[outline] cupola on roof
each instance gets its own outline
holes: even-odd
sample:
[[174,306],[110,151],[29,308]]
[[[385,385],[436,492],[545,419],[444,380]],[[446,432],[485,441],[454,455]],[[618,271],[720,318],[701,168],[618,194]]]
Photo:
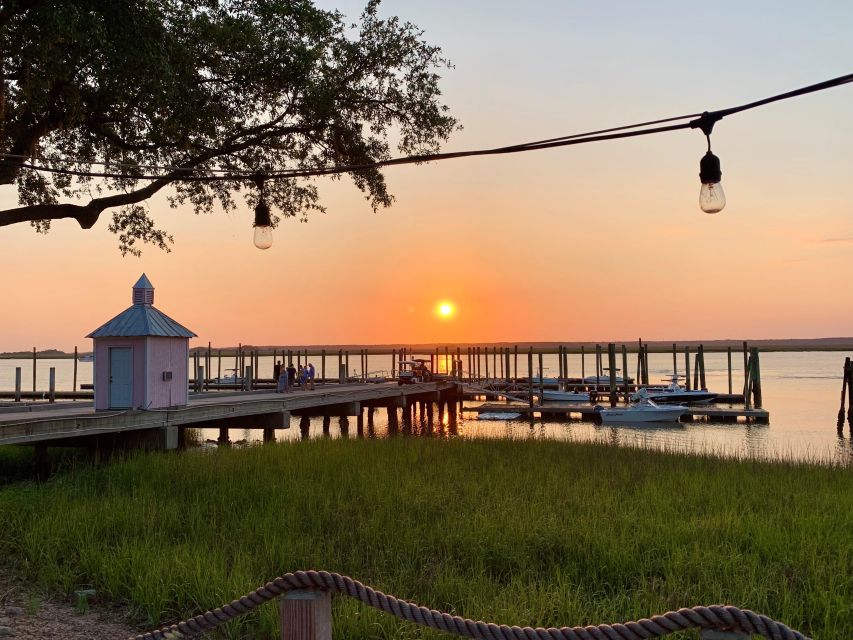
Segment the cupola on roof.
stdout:
[[113,337],[137,337],[146,336],[196,338],[194,333],[157,309],[153,307],[154,287],[144,273],[133,287],[133,305],[88,335],[89,338]]

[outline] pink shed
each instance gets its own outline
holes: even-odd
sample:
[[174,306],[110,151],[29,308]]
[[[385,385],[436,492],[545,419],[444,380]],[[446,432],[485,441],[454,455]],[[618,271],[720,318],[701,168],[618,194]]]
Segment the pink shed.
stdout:
[[138,409],[151,409],[184,406],[188,401],[188,371],[189,339],[197,335],[154,307],[154,288],[144,273],[133,287],[133,305],[88,335],[94,340],[94,382],[96,410]]

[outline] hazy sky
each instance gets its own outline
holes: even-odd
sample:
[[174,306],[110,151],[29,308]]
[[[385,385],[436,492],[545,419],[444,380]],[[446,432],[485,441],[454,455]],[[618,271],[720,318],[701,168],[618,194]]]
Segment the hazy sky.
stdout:
[[[215,345],[544,340],[605,340],[853,336],[853,84],[740,114],[716,124],[713,147],[721,159],[728,207],[716,216],[702,213],[698,206],[698,162],[705,149],[702,133],[689,131],[494,158],[477,158],[386,170],[396,205],[376,215],[349,181],[318,181],[328,212],[303,224],[290,220],[276,229],[273,249],[263,252],[252,247],[251,211],[196,218],[188,208],[171,210],[162,196],[149,201],[157,221],[176,237],[172,253],[146,248],[141,259],[120,256],[105,213],[94,230],[82,231],[73,220],[57,222],[48,237],[37,236],[27,225],[0,228],[0,271],[3,275],[0,349],[90,347],[86,334],[130,304],[130,287],[144,271],[156,287],[156,306]],[[454,150],[509,144],[734,105],[853,72],[853,2],[543,2],[386,0],[382,10],[418,24],[455,64],[442,81],[445,101],[464,126],[444,148]],[[433,311],[440,299],[454,301],[459,312],[450,320],[438,320]],[[356,16],[362,2],[326,0],[318,4]],[[15,205],[14,189],[0,186],[0,206]]]

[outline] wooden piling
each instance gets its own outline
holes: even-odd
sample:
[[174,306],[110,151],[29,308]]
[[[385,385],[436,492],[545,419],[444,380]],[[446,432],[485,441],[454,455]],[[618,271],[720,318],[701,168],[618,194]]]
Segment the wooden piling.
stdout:
[[221,381],[221,367],[222,353],[221,349],[218,350],[217,359],[217,379]]
[[56,371],[55,367],[49,367],[49,386],[48,399],[50,403],[55,403],[56,390],[55,386],[56,380]]
[[629,392],[628,373],[628,369],[627,348],[625,344],[622,344],[622,353],[623,375],[624,397],[624,401],[627,403],[629,400],[630,390]]
[[616,351],[614,343],[608,343],[608,355],[609,377],[609,389],[610,403],[611,407],[615,407],[617,403],[616,378]]
[[677,346],[674,342],[672,345],[673,374],[673,376],[678,376],[677,369]]
[[[73,378],[72,391],[77,391],[77,385],[78,363],[78,349],[75,345],[74,351]],[[76,396],[73,400],[76,401]]]
[[732,396],[732,350],[730,345],[727,349],[727,358],[728,380],[728,394]]
[[581,379],[582,383],[585,376],[585,349],[584,345],[581,345]]
[[505,366],[506,376],[505,380],[507,384],[511,384],[512,380],[510,365],[510,351],[508,347],[505,350]]
[[15,391],[14,402],[21,402],[22,380],[22,367],[15,367]]
[[32,380],[32,384],[33,388],[32,389],[33,393],[35,393],[37,389],[36,388],[37,383],[36,379],[37,359],[37,354],[36,347],[33,347],[33,365]]
[[326,350],[322,348],[321,353],[321,376],[320,383],[325,385],[326,381],[326,367],[325,363],[326,359]]
[[757,410],[762,408],[762,392],[760,370],[760,365],[759,350],[756,346],[750,349],[752,364],[751,370],[753,379],[752,383],[754,406]]
[[531,345],[528,352],[528,387],[529,405],[531,408],[534,406],[533,395],[533,349]]
[[706,374],[704,356],[704,347],[701,343],[699,346],[698,358],[699,356],[700,368],[699,379],[700,389],[707,391],[706,378]]
[[539,382],[539,401],[540,407],[543,403],[544,399],[544,378],[543,357],[543,353],[540,351],[538,354]]
[[685,389],[689,391],[691,388],[691,382],[690,351],[689,346],[684,346],[685,362]]
[[517,382],[518,378],[518,345],[514,345],[514,376],[513,376],[516,382]]

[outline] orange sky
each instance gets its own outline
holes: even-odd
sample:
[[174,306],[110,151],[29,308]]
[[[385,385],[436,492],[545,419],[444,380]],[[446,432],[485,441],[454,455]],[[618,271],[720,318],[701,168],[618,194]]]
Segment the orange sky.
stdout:
[[[714,132],[714,149],[721,159],[728,206],[714,217],[698,210],[698,162],[705,144],[699,132],[684,132],[556,150],[388,169],[386,175],[397,202],[376,215],[349,182],[318,181],[328,213],[303,224],[289,220],[276,231],[274,247],[264,252],[253,248],[250,211],[196,218],[188,209],[171,210],[162,196],[149,201],[156,220],[176,237],[172,254],[146,247],[142,259],[120,257],[105,214],[93,231],[81,231],[74,222],[58,222],[45,238],[22,226],[0,228],[0,270],[3,274],[0,350],[89,347],[84,335],[130,304],[130,287],[144,270],[156,288],[156,306],[216,345],[559,340],[684,339],[853,336],[853,191],[853,126],[849,123],[853,86],[781,103],[721,121]],[[716,52],[683,32],[695,33],[698,16],[672,2],[667,19],[640,24],[629,2],[618,17],[573,13],[562,4],[545,2],[520,23],[502,3],[479,3],[492,8],[487,19],[467,5],[451,25],[441,18],[442,1],[428,8],[409,0],[384,7],[424,27],[428,39],[442,46],[457,67],[445,73],[445,101],[465,126],[445,149],[452,150],[500,145],[737,104],[850,72],[841,61],[853,60],[853,8],[841,3],[818,10],[812,5],[776,17],[742,11],[716,24],[726,46]],[[439,300],[452,300],[459,310],[451,320],[437,319],[433,309]],[[14,206],[14,189],[1,187],[0,207]],[[556,22],[565,39],[546,38]],[[337,2],[348,13],[356,3]]]

